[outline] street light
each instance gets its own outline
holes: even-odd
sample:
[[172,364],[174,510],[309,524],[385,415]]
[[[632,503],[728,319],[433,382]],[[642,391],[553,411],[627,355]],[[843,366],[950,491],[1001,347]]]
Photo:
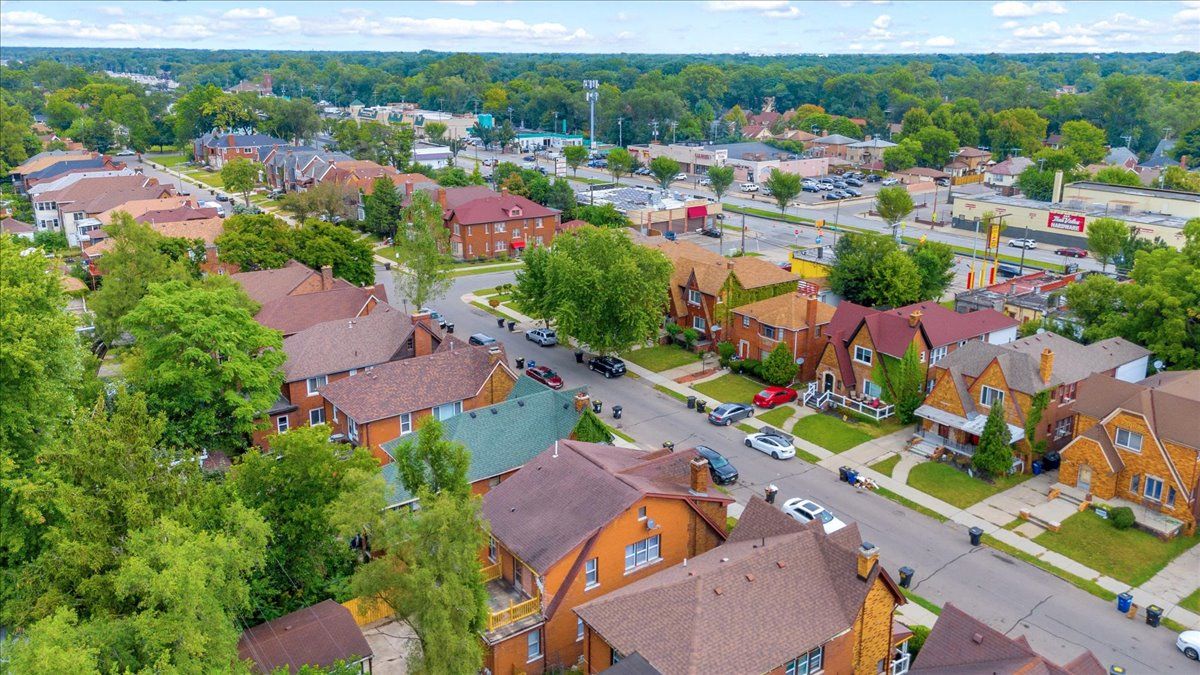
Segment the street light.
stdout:
[[592,153],[596,148],[595,129],[595,106],[599,96],[598,89],[598,80],[584,80],[583,85],[586,92],[586,99],[589,104],[590,112],[590,127],[589,136]]
[[619,139],[618,146],[623,148],[623,118],[619,117],[617,120],[618,126]]

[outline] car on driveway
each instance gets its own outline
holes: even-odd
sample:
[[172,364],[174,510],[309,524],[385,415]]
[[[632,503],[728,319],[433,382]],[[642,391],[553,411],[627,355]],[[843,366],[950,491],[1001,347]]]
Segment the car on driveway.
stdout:
[[720,453],[707,446],[700,445],[696,447],[698,454],[708,461],[711,478],[716,485],[727,485],[736,482],[739,476],[736,468]]
[[1200,630],[1188,630],[1180,633],[1176,643],[1177,648],[1182,652],[1190,659],[1200,661]]
[[560,389],[564,386],[563,379],[553,370],[546,366],[534,366],[526,369],[525,374],[531,378],[555,390]]
[[784,502],[782,509],[785,513],[801,523],[806,523],[818,520],[822,523],[825,533],[831,533],[843,528],[847,525],[826,508],[810,500],[803,498],[792,498]]
[[795,449],[790,439],[784,436],[765,431],[746,435],[745,442],[746,446],[760,451],[776,459],[789,459],[795,456]]
[[1088,255],[1087,251],[1083,249],[1075,247],[1063,247],[1055,250],[1054,254],[1067,257],[1086,258]]
[[1028,249],[1037,249],[1037,243],[1034,239],[1020,238],[1018,239],[1011,239],[1007,245],[1010,247]]
[[711,179],[706,177],[699,180],[699,185],[702,186],[711,186],[712,182]]
[[752,406],[742,403],[725,403],[717,406],[710,411],[708,417],[708,421],[715,425],[722,426],[726,426],[743,419],[753,416],[754,410]]
[[764,389],[754,396],[753,405],[764,408],[773,408],[779,405],[797,400],[798,396],[797,390],[788,387],[772,386]]
[[552,346],[558,343],[556,333],[553,329],[545,328],[536,328],[525,332],[526,340],[534,342],[542,346]]
[[589,369],[594,372],[598,372],[606,378],[620,377],[626,373],[626,364],[620,359],[613,356],[599,356],[589,361]]

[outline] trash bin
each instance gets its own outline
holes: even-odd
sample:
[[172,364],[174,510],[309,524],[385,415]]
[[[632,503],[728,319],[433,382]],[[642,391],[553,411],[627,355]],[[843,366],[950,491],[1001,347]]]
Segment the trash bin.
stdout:
[[1041,460],[1043,464],[1043,471],[1057,470],[1060,466],[1061,460],[1061,454],[1057,451],[1049,451],[1043,455]]
[[909,588],[915,571],[912,567],[904,566],[899,569],[899,584],[901,588]]
[[1118,594],[1117,599],[1117,608],[1119,612],[1124,614],[1129,612],[1132,606],[1133,596],[1127,592]]
[[1146,624],[1152,627],[1158,627],[1162,616],[1163,610],[1162,608],[1156,605],[1149,605],[1146,609]]
[[769,504],[773,504],[778,493],[778,489],[774,484],[768,485],[765,489],[765,501]]
[[593,412],[597,414],[601,414],[603,402],[597,399],[592,401]]
[[848,482],[848,473],[850,470],[850,468],[846,466],[841,466],[838,471],[839,473],[839,479],[843,482]]
[[455,324],[450,322],[448,322],[445,327],[446,332],[449,334],[453,334],[455,329]]
[[392,266],[393,265],[389,262],[385,262],[383,266],[385,270],[390,271]]
[[688,409],[694,409],[696,404],[697,396],[687,396],[686,403]]
[[858,476],[858,472],[856,470],[846,467],[846,481],[852,485],[857,483]]
[[507,322],[508,330],[512,333],[515,329],[516,322],[514,320],[510,320]]
[[1031,465],[1032,475],[1040,475],[1043,471],[1043,462],[1040,460],[1034,460]]
[[707,402],[702,400],[696,400],[696,410],[701,413],[705,413]]
[[1123,666],[1117,665],[1111,665],[1109,671],[1109,675],[1126,675],[1126,670]]
[[503,328],[505,320],[504,318],[497,318],[497,324],[498,328]]
[[612,415],[614,419],[620,419],[622,415],[623,407],[620,405],[614,405],[612,408]]
[[581,351],[576,351],[574,354],[576,362],[580,364],[584,363],[584,353]]
[[[525,357],[517,357],[515,360],[517,370],[518,369],[525,369]],[[531,363],[531,367],[533,367]]]
[[971,527],[969,530],[970,541],[972,546],[977,546],[981,545],[981,539],[984,532],[980,527]]

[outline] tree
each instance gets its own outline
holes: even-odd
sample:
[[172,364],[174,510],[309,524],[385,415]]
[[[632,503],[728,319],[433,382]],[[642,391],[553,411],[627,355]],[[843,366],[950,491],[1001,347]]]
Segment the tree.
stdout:
[[914,412],[923,403],[925,396],[925,369],[915,344],[910,344],[899,361],[882,355],[875,369],[873,379],[878,382],[883,382],[887,400],[896,405],[896,414],[901,422],[907,424],[913,422],[915,418]]
[[446,440],[443,436],[443,427],[437,419],[429,419],[420,426],[417,439],[411,439],[396,446],[397,475],[405,490],[414,495],[424,492],[432,494],[444,494],[460,499],[466,499],[471,495],[470,484],[465,475],[470,461],[470,455],[462,445]]
[[291,257],[293,230],[282,219],[270,214],[237,214],[224,220],[224,231],[216,240],[223,261],[239,265],[244,270],[273,269],[283,267]]
[[585,408],[572,433],[572,438],[583,442],[596,443],[612,443],[613,437],[607,427],[590,408]]
[[358,195],[344,184],[331,181],[324,181],[302,192],[288,193],[281,201],[281,209],[295,215],[297,220],[302,222],[316,215],[327,221],[334,222],[341,220],[351,213],[350,205],[356,201]]
[[651,172],[661,189],[665,190],[669,189],[670,185],[675,179],[679,172],[680,166],[678,162],[666,156],[661,156],[653,159],[650,163],[649,167]]
[[790,350],[785,343],[779,342],[762,362],[761,373],[764,380],[769,384],[780,386],[786,386],[793,381],[799,369]]
[[247,207],[250,203],[250,193],[258,183],[258,172],[262,170],[263,166],[256,162],[237,157],[223,164],[221,168],[221,182],[226,190],[239,193],[246,203]]
[[1100,162],[1107,153],[1107,138],[1104,130],[1099,128],[1084,120],[1073,120],[1064,123],[1061,128],[1062,146],[1074,154],[1079,163],[1086,165]]
[[939,301],[954,279],[954,251],[948,244],[926,240],[910,247],[907,252],[917,268],[919,279],[919,299]]
[[19,638],[1,646],[8,653],[6,665],[15,673],[25,673],[31,675],[55,675],[68,672],[92,675],[99,675],[99,649],[87,644],[86,637],[78,622],[76,612],[68,608],[59,608],[54,614],[28,627]]
[[875,210],[891,229],[893,238],[899,239],[898,224],[914,210],[914,203],[910,194],[906,188],[902,186],[880,188],[876,198]]
[[920,297],[920,273],[912,258],[901,251],[891,237],[870,233],[848,233],[841,236],[836,247],[836,262],[829,275],[831,288],[843,298],[865,306],[884,306],[895,307],[915,303]]
[[1026,198],[1049,202],[1052,198],[1053,193],[1054,173],[1040,170],[1036,164],[1027,167],[1019,174],[1016,182],[1017,186]]
[[1200,125],[1199,125],[1184,133],[1177,141],[1172,151],[1172,155],[1175,159],[1182,160],[1187,157],[1187,164],[1189,168],[1193,168],[1200,167]]
[[425,133],[429,141],[433,143],[441,143],[447,130],[447,124],[440,122],[427,122],[424,126]]
[[563,148],[563,156],[568,166],[572,169],[573,175],[577,175],[577,171],[586,159],[588,155],[587,149],[581,145],[570,145]]
[[253,303],[236,283],[221,277],[209,277],[193,285],[178,281],[155,284],[124,320],[137,341],[128,364],[127,374],[130,384],[146,394],[153,409],[164,413],[168,421],[165,438],[176,447],[217,450],[241,450],[255,427],[259,415],[274,403],[283,379],[282,366],[285,360],[280,334],[257,323],[252,316]]
[[776,169],[772,169],[769,178],[764,182],[764,186],[770,190],[773,198],[782,213],[786,213],[786,209],[791,200],[801,193],[801,177],[797,174],[786,173]]
[[531,249],[525,253],[523,267],[516,271],[513,298],[522,308],[526,314],[543,322],[548,328],[550,319],[554,316],[554,297],[553,290],[550,286],[550,250],[539,246]]
[[390,178],[385,176],[376,179],[373,184],[372,192],[364,197],[365,226],[367,230],[380,236],[394,239],[399,227],[402,202],[394,183]]
[[921,151],[916,157],[918,164],[923,167],[940,169],[952,160],[951,153],[958,148],[958,142],[953,133],[933,126],[929,126],[922,129],[911,137],[921,144]]
[[916,165],[921,148],[920,143],[913,139],[906,138],[894,147],[886,148],[883,153],[884,168],[889,171],[901,171],[911,168]]
[[506,119],[496,131],[495,136],[496,143],[500,146],[501,153],[505,152],[505,148],[511,144],[516,138],[516,132],[510,120]]
[[272,536],[266,552],[274,564],[265,567],[252,590],[253,623],[266,621],[316,603],[330,596],[351,575],[354,558],[351,550],[337,535],[329,510],[356,487],[350,481],[361,474],[354,473],[377,471],[378,463],[366,449],[329,442],[330,427],[320,425],[313,427],[300,427],[271,437],[270,452],[249,451],[232,469],[229,479],[234,491],[246,505],[257,510],[268,523]]
[[929,112],[923,108],[917,107],[909,110],[903,115],[902,122],[902,133],[904,137],[910,137],[914,136],[924,128],[932,126],[933,123]]
[[602,205],[581,205],[576,207],[574,211],[574,217],[597,227],[618,228],[630,227],[634,225],[630,219],[611,204]]
[[1088,225],[1087,232],[1088,247],[1098,261],[1102,262],[1102,271],[1106,271],[1107,266],[1117,255],[1121,250],[1130,233],[1127,225],[1122,221],[1112,218],[1104,217],[1092,220]]
[[1187,171],[1178,166],[1167,166],[1161,177],[1161,186],[1166,189],[1177,190],[1196,193],[1200,193],[1200,175],[1193,171]]
[[367,241],[359,237],[358,233],[348,227],[324,221],[309,219],[302,228],[292,231],[290,257],[314,269],[319,269],[327,265],[332,266],[334,275],[358,286],[368,286],[373,284],[375,279],[373,249]]
[[1092,178],[1097,182],[1116,185],[1122,185],[1136,187],[1141,187],[1141,181],[1136,173],[1122,166],[1108,166],[1098,171]]
[[707,173],[710,183],[710,188],[714,193],[718,202],[722,200],[724,195],[732,184],[734,179],[734,174],[733,167],[729,166],[717,167],[719,166],[713,166],[708,169]]
[[98,336],[107,341],[116,340],[123,332],[123,319],[138,303],[153,283],[188,279],[190,275],[182,261],[174,259],[163,248],[166,238],[143,223],[135,221],[127,213],[118,213],[106,228],[112,240],[112,247],[97,263],[105,281],[92,298],[91,308],[95,315]]
[[625,148],[613,148],[608,152],[607,159],[607,168],[609,172],[613,177],[614,183],[619,183],[620,178],[628,173],[632,170],[634,158]]
[[1005,407],[1003,401],[998,401],[990,408],[980,439],[979,445],[972,457],[972,464],[978,470],[988,476],[995,477],[1003,475],[1011,470],[1013,455],[1011,444],[1011,433],[1005,418]]
[[415,308],[420,308],[443,296],[449,289],[453,281],[452,272],[453,261],[449,255],[449,232],[443,221],[441,206],[424,191],[418,191],[413,194],[410,205],[403,211],[404,233],[395,240],[400,267],[393,271],[393,281],[398,295],[411,301]]

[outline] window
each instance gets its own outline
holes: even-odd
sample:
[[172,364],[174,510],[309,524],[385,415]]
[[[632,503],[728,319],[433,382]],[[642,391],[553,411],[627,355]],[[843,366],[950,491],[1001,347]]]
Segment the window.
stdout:
[[520,562],[514,560],[513,573],[513,585],[519,588],[524,588],[523,583],[523,569]]
[[1142,447],[1143,438],[1141,434],[1122,428],[1117,428],[1115,442],[1117,446],[1139,453]]
[[461,230],[460,225],[459,223],[454,223],[453,227],[453,231],[455,235],[457,235],[461,234]]
[[309,411],[309,422],[310,426],[314,426],[325,423],[325,411],[323,407],[315,408]]
[[527,637],[527,662],[536,660],[542,656],[541,634],[539,629],[530,632]]
[[923,349],[919,354],[919,359],[920,363],[925,363],[926,361],[926,353]]
[[1071,435],[1073,417],[1067,417],[1057,421],[1054,425],[1053,430],[1053,439],[1059,439]]
[[1176,491],[1174,487],[1169,487],[1168,490],[1167,498],[1164,503],[1168,506],[1174,506],[1176,498]]
[[1156,501],[1161,501],[1163,488],[1163,481],[1156,477],[1150,476],[1146,476],[1144,488],[1144,496],[1148,499]]
[[819,647],[797,658],[785,665],[785,675],[808,675],[821,671],[823,664],[823,647]]
[[494,487],[499,485],[501,481],[501,476],[494,476],[488,479],[488,487]]
[[577,617],[577,630],[576,641],[578,642],[584,640],[584,624],[581,618]]
[[692,326],[694,329],[703,333],[706,329],[706,320],[702,317],[696,316],[693,317]]
[[625,570],[628,572],[660,560],[660,535],[656,535],[626,546],[625,551]]
[[544,241],[544,240],[543,236],[539,235],[534,237],[534,241],[535,245],[539,246],[543,245]]
[[638,521],[646,520],[647,516],[647,507],[643,506],[638,508]]
[[506,231],[506,226],[504,222],[499,222],[494,224],[494,231],[498,233]]
[[538,218],[537,220],[536,218],[536,223],[535,227],[538,228],[542,228],[543,226],[543,220],[542,218]]
[[286,415],[280,417],[276,419],[277,431],[280,433],[284,433],[288,431],[289,427],[289,419]]
[[519,228],[515,228],[512,232],[513,238],[519,238],[522,236],[522,232]]
[[489,537],[488,552],[488,557],[491,562],[496,562],[497,558],[497,545],[496,541],[493,537]]
[[327,376],[323,375],[316,377],[306,379],[307,395],[312,396],[319,394],[319,389],[327,384]]
[[751,322],[751,318],[747,315],[743,315],[742,318],[742,323],[743,327],[749,327]]
[[932,377],[927,380],[926,387],[926,394],[931,393],[934,387],[937,379]]
[[864,380],[863,385],[863,392],[865,396],[874,398],[881,396],[882,390],[880,386],[869,380]]
[[347,434],[352,443],[358,444],[359,440],[358,427],[355,421],[351,417],[346,417],[347,425]]
[[990,407],[998,403],[1003,404],[1004,393],[1000,390],[985,385],[981,387],[980,404],[986,406]]
[[872,350],[858,345],[856,345],[854,349],[854,354],[853,359],[858,362],[868,365],[872,365],[872,360],[873,354]]
[[760,323],[760,335],[765,338],[772,340],[778,340],[780,331],[778,328]]
[[593,588],[599,585],[598,574],[598,558],[592,558],[585,562],[585,590]]
[[400,427],[401,435],[412,431],[411,413],[404,413],[400,415]]
[[447,419],[462,412],[462,402],[458,401],[437,406],[433,408],[433,415],[435,419],[442,421]]
[[348,372],[348,376],[351,377],[357,374],[358,370],[359,369],[350,369]]
[[688,303],[694,305],[701,305],[701,294],[698,290],[692,289],[688,289]]
[[498,241],[496,247],[496,251],[498,252],[506,250],[507,246],[507,243],[503,241]]
[[1062,392],[1061,401],[1066,402],[1073,401],[1076,397],[1076,393],[1077,383],[1071,383],[1067,385],[1063,385]]
[[1138,473],[1132,476],[1130,483],[1130,491],[1135,494],[1138,494],[1140,489],[1140,479],[1141,477]]

